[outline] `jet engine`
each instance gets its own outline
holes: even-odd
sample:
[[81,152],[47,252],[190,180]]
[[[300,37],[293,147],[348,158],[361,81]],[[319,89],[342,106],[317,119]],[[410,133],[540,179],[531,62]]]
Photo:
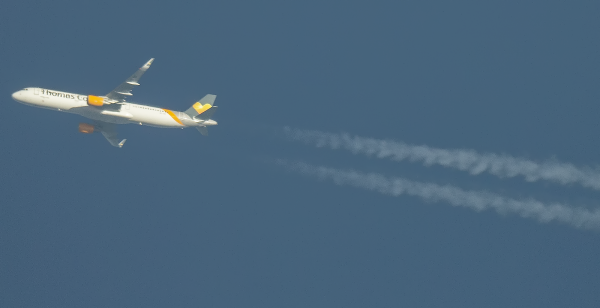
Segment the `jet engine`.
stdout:
[[89,124],[85,123],[80,123],[79,126],[79,132],[86,134],[90,134],[93,133],[95,129],[94,125]]
[[88,105],[95,106],[99,107],[104,105],[104,98],[92,95],[88,95],[88,99],[87,101]]

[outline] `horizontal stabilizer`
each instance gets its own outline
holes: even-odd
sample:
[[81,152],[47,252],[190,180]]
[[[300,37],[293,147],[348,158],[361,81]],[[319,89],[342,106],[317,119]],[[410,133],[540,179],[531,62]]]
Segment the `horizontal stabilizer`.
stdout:
[[207,127],[203,126],[199,126],[195,128],[203,135],[206,136],[208,136],[208,131]]

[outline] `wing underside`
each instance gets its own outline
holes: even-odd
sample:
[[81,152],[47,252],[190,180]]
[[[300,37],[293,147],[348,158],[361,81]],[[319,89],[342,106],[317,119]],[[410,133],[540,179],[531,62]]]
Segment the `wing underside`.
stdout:
[[134,87],[140,85],[138,82],[141,77],[148,69],[153,61],[154,57],[147,62],[125,81],[116,88],[113,91],[106,95],[107,98],[115,102],[125,102],[127,97],[132,96],[131,92]]
[[99,130],[106,139],[112,146],[121,148],[124,144],[126,140],[127,139],[118,140],[117,135],[116,124],[99,121],[94,121],[94,124],[95,128]]

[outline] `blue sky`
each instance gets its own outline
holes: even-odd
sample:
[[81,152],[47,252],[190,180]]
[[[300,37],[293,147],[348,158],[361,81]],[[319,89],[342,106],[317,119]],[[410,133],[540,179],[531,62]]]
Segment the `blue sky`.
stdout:
[[[598,137],[599,3],[590,1],[408,1],[354,2],[350,1],[156,2],[67,2],[9,1],[0,12],[0,82],[2,111],[0,115],[0,307],[208,306],[215,307],[597,307],[600,302],[599,232],[486,211],[478,212],[408,196],[392,197],[287,172],[275,164],[276,159],[300,160],[312,164],[370,172],[436,184],[597,209],[599,192],[578,186],[498,178],[488,174],[473,175],[444,167],[381,160],[312,147],[276,137],[284,126],[392,140],[444,149],[471,149],[483,153],[502,153],[541,162],[552,159],[595,168],[598,163]],[[126,125],[119,127],[120,135],[129,140],[123,149],[112,148],[101,136],[78,134],[77,125],[85,118],[21,105],[11,99],[10,94],[24,87],[35,86],[83,94],[106,95],[152,56],[157,59],[135,89],[132,101],[182,111],[209,92],[217,95],[219,125],[205,138],[194,129],[172,130]]]

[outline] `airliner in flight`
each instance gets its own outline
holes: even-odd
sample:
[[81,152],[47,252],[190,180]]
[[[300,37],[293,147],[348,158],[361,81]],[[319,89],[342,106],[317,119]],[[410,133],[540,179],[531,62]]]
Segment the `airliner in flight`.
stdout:
[[177,128],[194,127],[203,135],[208,135],[207,127],[217,125],[217,122],[211,119],[218,107],[213,105],[217,95],[208,94],[184,112],[174,111],[167,109],[132,103],[125,101],[131,94],[133,88],[140,85],[138,82],[142,75],[148,70],[154,59],[153,57],[123,83],[111,92],[104,96],[98,96],[70,93],[41,88],[32,87],[23,89],[12,94],[13,99],[26,105],[77,114],[93,120],[92,124],[84,123],[79,123],[79,132],[88,134],[99,132],[115,147],[122,147],[126,139],[121,140],[117,138],[116,124],[135,124],[166,128]]

